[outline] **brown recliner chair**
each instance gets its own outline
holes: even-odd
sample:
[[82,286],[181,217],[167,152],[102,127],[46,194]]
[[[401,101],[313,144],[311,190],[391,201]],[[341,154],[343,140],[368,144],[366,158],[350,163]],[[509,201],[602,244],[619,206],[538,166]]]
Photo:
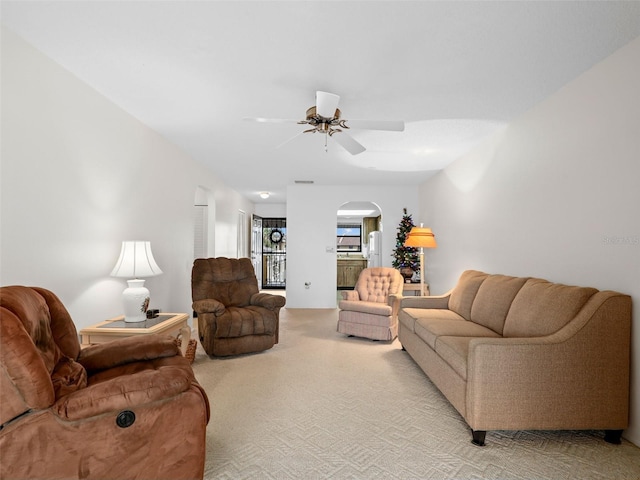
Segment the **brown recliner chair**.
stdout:
[[248,258],[234,259],[219,257],[220,258],[195,259],[192,271],[192,291],[193,309],[197,314],[199,339],[206,353],[211,356],[228,356],[263,351],[271,348],[278,342],[279,332],[279,311],[285,304],[285,297],[278,295],[259,293],[257,280],[252,263]]
[[388,267],[370,267],[362,270],[353,291],[342,291],[343,300],[339,301],[339,319],[337,325],[337,331],[344,334],[378,340],[391,341],[397,337],[398,327],[398,313],[403,290],[403,278],[398,270]]
[[0,375],[0,478],[7,479],[161,479],[202,479],[204,471],[206,428],[209,418],[209,404],[206,395],[195,379],[189,362],[181,354],[175,338],[160,336],[131,337],[81,349],[75,327],[65,307],[53,293],[45,289],[20,286],[0,287],[0,356],[2,368]]

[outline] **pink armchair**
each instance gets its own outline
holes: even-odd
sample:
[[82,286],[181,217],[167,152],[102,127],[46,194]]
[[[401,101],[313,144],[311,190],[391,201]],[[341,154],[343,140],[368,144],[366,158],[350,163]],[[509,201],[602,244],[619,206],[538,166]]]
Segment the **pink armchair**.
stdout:
[[370,267],[362,271],[353,291],[342,291],[343,300],[339,301],[339,319],[337,325],[337,331],[344,334],[378,340],[390,341],[396,338],[398,330],[398,312],[403,290],[403,278],[398,270],[386,267]]
[[104,479],[202,479],[204,470],[206,428],[209,418],[209,405],[206,395],[194,377],[189,361],[182,356],[174,338],[151,335],[142,338],[130,337],[81,350],[75,326],[61,301],[49,290],[19,286],[0,287],[0,457],[0,479],[68,479],[81,478]]

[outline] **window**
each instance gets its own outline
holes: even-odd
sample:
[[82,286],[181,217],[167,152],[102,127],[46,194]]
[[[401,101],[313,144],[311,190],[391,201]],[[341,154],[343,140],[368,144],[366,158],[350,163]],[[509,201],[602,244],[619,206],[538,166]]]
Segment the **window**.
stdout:
[[337,252],[361,252],[361,230],[362,228],[360,224],[343,224],[337,226]]

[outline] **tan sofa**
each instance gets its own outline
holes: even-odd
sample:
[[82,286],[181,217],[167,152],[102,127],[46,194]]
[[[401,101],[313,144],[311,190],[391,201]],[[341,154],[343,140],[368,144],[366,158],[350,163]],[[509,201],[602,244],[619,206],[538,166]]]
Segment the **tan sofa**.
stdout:
[[619,444],[622,432],[628,425],[629,405],[631,297],[620,293],[558,284],[539,279],[493,275],[471,270],[462,274],[456,287],[445,295],[428,297],[403,297],[399,314],[399,339],[405,349],[463,417],[472,430],[473,443],[483,445],[488,430],[605,430],[605,440]]

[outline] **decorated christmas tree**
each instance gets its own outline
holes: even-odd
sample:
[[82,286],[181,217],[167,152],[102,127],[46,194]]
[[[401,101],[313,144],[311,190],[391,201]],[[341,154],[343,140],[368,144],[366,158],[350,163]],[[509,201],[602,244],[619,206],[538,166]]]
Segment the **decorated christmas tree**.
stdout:
[[407,247],[403,245],[409,233],[414,226],[411,214],[407,214],[407,209],[404,207],[402,220],[399,225],[396,237],[396,246],[392,254],[393,259],[392,264],[393,268],[401,269],[407,267],[416,272],[419,268],[419,259],[418,250],[413,247]]

